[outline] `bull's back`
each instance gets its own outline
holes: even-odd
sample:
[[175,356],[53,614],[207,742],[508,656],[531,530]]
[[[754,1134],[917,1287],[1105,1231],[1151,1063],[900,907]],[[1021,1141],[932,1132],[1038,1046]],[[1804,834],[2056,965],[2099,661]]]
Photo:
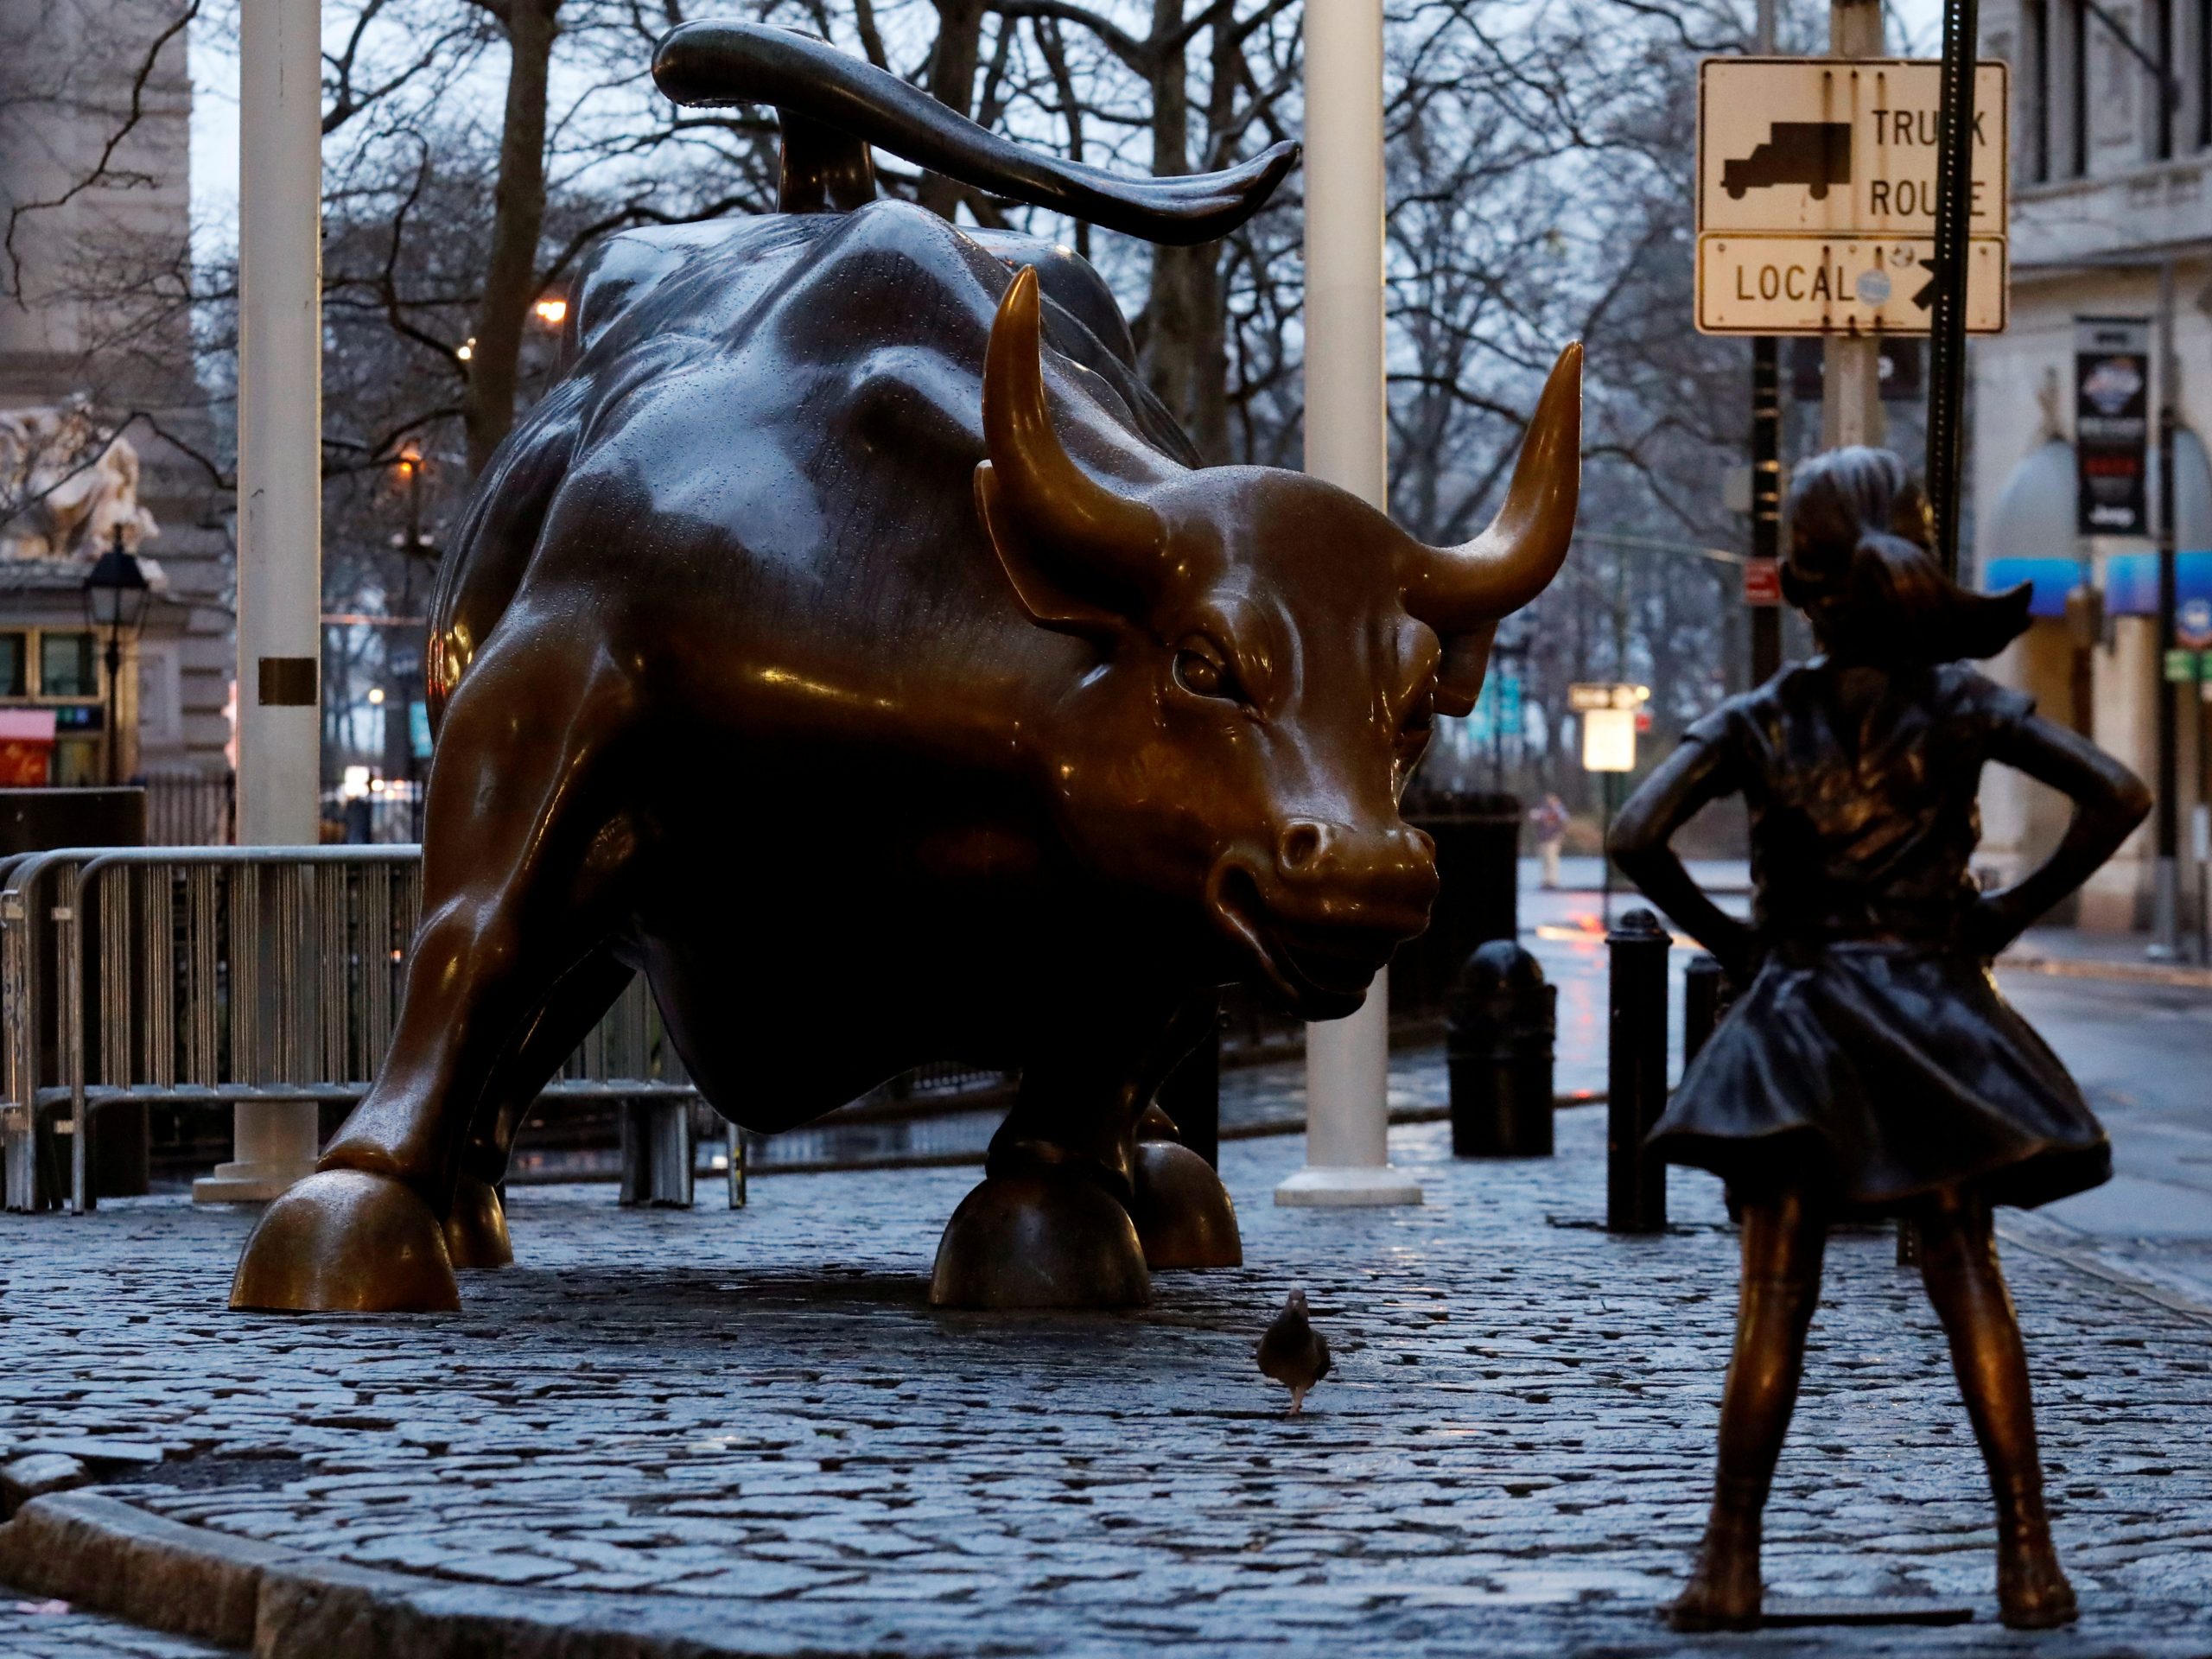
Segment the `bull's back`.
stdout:
[[[569,335],[573,366],[497,453],[467,512],[440,593],[432,641],[434,699],[451,689],[529,583],[561,589],[564,611],[580,585],[611,612],[638,604],[707,632],[724,652],[804,633],[861,680],[910,685],[941,660],[1065,656],[1067,644],[1021,618],[973,517],[971,475],[982,454],[980,372],[995,306],[1010,276],[1001,260],[921,209],[885,201],[852,213],[749,219],[614,238],[581,281]],[[1060,308],[1047,316],[1070,447],[1104,473],[1137,481],[1159,474],[1174,427],[1122,356]]]

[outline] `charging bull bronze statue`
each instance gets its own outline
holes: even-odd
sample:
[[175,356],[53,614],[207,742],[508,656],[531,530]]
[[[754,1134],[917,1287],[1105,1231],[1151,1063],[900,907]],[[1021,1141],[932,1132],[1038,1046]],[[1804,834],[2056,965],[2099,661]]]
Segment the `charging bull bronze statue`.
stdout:
[[1242,980],[1310,1020],[1349,1014],[1396,945],[1421,931],[1438,883],[1431,844],[1397,810],[1436,714],[1472,706],[1496,621],[1539,593],[1565,556],[1579,488],[1580,352],[1568,348],[1543,392],[1498,520],[1466,546],[1426,547],[1353,495],[1298,473],[1204,467],[1135,371],[1127,327],[1095,271],[1046,242],[973,232],[873,193],[869,141],[964,181],[1163,241],[1217,237],[1255,210],[1296,157],[1286,145],[1231,173],[1134,181],[1023,153],[825,45],[770,29],[692,24],[663,43],[656,76],[682,102],[772,101],[784,118],[784,213],[616,236],[574,291],[568,369],[486,467],[448,556],[433,621],[429,677],[440,729],[424,834],[424,912],[387,1062],[310,1177],[270,1206],[244,1253],[232,1306],[277,1309],[453,1309],[455,1269],[510,1259],[497,1186],[518,1123],[550,1075],[638,971],[646,974],[677,1048],[707,1100],[756,1132],[803,1125],[918,1063],[951,1058],[1020,1069],[1019,1096],[939,1247],[931,1296],[957,1306],[1125,1305],[1146,1300],[1152,1265],[1215,1266],[1239,1259],[1233,1210],[1202,1160],[1136,1134],[1159,1084],[1215,1019],[1219,986]]

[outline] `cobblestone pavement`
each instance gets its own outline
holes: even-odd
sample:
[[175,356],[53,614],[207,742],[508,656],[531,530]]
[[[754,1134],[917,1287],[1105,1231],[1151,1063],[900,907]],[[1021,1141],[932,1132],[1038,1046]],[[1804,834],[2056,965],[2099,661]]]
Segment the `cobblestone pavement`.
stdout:
[[25,1599],[0,1590],[0,1654],[10,1659],[213,1659],[225,1651],[189,1639],[137,1629],[119,1620],[84,1612],[57,1601]]
[[[2212,1651],[2212,1324],[2024,1249],[2008,1259],[2031,1343],[2060,1539],[2087,1609],[2078,1630],[2031,1639],[1994,1626],[1987,1499],[1932,1317],[1881,1234],[1838,1239],[1805,1395],[1771,1509],[1769,1581],[1778,1595],[1897,1593],[1965,1599],[1977,1611],[1967,1630],[1784,1632],[1688,1641],[1656,1623],[1697,1534],[1732,1303],[1733,1245],[1713,1182],[1677,1175],[1674,1232],[1630,1241],[1601,1231],[1603,1113],[1563,1114],[1556,1160],[1454,1164],[1440,1124],[1395,1131],[1392,1155],[1426,1185],[1425,1207],[1363,1213],[1276,1210],[1268,1193],[1300,1156],[1294,1138],[1231,1143],[1224,1166],[1244,1222],[1246,1268],[1158,1276],[1154,1306],[1130,1314],[1015,1318],[931,1312],[923,1294],[937,1232],[976,1172],[954,1169],[791,1177],[761,1184],[747,1211],[620,1212],[605,1189],[524,1190],[512,1217],[520,1266],[465,1277],[462,1315],[346,1318],[230,1315],[222,1298],[249,1217],[149,1199],[82,1217],[0,1217],[0,1352],[8,1382],[0,1443],[96,1458],[105,1491],[181,1522],[521,1599],[543,1589],[637,1594],[748,1650],[1020,1654],[1125,1650],[1174,1641],[1211,1653],[2204,1655]],[[1291,1283],[1306,1285],[1340,1365],[1299,1420],[1252,1367],[1252,1343]],[[18,1636],[46,1615],[0,1615],[0,1651]]]

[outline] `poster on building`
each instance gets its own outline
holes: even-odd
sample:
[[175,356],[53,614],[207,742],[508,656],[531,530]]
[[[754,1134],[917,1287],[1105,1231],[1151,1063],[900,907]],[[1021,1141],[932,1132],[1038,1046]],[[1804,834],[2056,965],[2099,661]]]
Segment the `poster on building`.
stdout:
[[2147,493],[2151,329],[2148,319],[2082,317],[2075,320],[2075,448],[2077,479],[2077,529],[2082,535],[2144,536],[2150,533]]

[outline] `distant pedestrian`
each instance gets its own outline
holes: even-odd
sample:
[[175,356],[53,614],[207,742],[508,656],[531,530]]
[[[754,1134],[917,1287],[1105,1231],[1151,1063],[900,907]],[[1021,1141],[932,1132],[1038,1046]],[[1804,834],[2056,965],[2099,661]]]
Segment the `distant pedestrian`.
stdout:
[[[1988,959],[2100,867],[2148,812],[2149,793],[2126,767],[1960,660],[1992,657],[2026,628],[2028,589],[1981,595],[1955,585],[1929,554],[1927,509],[1894,454],[1849,448],[1797,469],[1782,588],[1809,620],[1821,652],[1701,719],[1625,806],[1611,838],[1619,865],[1672,918],[1721,960],[1742,994],[1687,1072],[1647,1144],[1667,1159],[1721,1174],[1742,1223],[1742,1277],[1734,1354],[1723,1393],[1715,1498],[1700,1558],[1672,1616],[1680,1629],[1750,1628],[1760,1617],[1762,1512],[1796,1397],[1831,1222],[1897,1215],[1917,1228],[1926,1291],[1948,1336],[1956,1375],[1992,1482],[1998,1514],[1998,1592],[2006,1625],[2041,1629],[2072,1621],[2076,1600],[2051,1546],[2023,1344],[1992,1238],[1993,1205],[2037,1205],[2107,1180],[2112,1157],[2105,1135],[2062,1065],[1993,987]],[[2073,798],[2073,823],[2052,856],[2013,887],[1983,895],[1972,877],[1980,773],[1987,760],[2012,766]],[[1750,806],[1755,904],[1749,925],[1723,913],[1688,876],[1668,841],[1704,804],[1739,791]]]
[[1544,890],[1555,890],[1560,887],[1561,852],[1570,814],[1557,794],[1548,792],[1542,800],[1529,814],[1535,836],[1540,860],[1541,886]]

